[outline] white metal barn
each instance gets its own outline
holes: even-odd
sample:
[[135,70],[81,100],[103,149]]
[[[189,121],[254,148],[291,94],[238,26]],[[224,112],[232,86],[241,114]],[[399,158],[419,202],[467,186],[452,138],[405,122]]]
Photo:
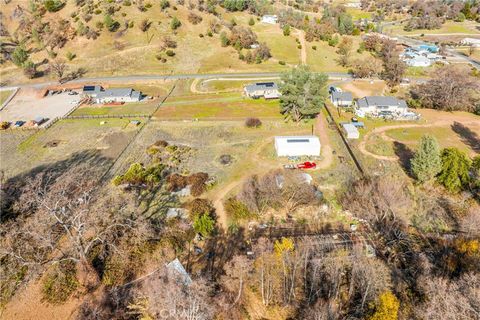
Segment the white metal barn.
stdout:
[[278,157],[289,156],[319,156],[320,154],[321,145],[318,136],[275,136],[275,149]]
[[353,124],[349,123],[344,123],[342,125],[346,133],[346,137],[349,139],[359,139],[359,137],[360,135],[358,130]]

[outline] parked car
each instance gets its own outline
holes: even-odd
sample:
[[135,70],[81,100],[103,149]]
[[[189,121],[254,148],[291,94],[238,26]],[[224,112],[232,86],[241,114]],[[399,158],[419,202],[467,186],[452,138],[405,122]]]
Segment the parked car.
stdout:
[[25,121],[19,120],[20,121],[16,121],[14,125],[14,127],[20,127],[24,125],[25,123]]
[[307,161],[307,162],[302,163],[298,164],[290,164],[284,165],[284,168],[287,169],[315,169],[316,167],[316,163]]

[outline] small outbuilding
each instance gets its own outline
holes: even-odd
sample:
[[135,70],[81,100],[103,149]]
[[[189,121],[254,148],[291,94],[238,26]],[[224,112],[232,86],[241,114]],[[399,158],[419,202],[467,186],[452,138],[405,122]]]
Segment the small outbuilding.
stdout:
[[351,93],[349,92],[332,92],[330,97],[333,104],[338,107],[348,107],[352,105],[353,103],[353,97]]
[[278,22],[278,16],[276,15],[263,15],[261,21],[262,23],[275,24]]
[[318,136],[275,136],[275,149],[278,157],[310,156],[320,156],[320,152],[321,146]]
[[358,130],[356,126],[354,124],[350,123],[344,123],[342,125],[346,134],[346,137],[349,139],[359,139],[360,135]]

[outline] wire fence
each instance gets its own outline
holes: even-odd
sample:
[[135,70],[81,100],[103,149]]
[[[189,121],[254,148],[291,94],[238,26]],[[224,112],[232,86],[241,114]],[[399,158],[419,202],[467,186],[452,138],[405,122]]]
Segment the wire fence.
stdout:
[[152,116],[148,114],[122,114],[116,115],[109,114],[111,115],[80,115],[66,116],[63,118],[68,119],[109,119],[116,118],[120,119],[125,118],[149,118]]

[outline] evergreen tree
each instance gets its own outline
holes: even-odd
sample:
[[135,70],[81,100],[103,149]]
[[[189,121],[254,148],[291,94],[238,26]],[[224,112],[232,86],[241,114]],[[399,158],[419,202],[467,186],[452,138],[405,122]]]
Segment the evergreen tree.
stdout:
[[411,160],[411,169],[412,173],[417,180],[423,183],[431,180],[440,172],[442,168],[442,164],[440,156],[440,148],[436,139],[432,136],[424,135],[421,140],[420,144],[417,151],[414,156]]
[[282,95],[280,99],[281,112],[288,117],[297,122],[306,117],[311,117],[319,113],[324,102],[327,92],[326,88],[328,79],[327,75],[323,73],[317,74],[312,73],[307,66],[300,66],[282,74],[282,84],[280,88]]
[[471,161],[464,152],[461,151],[456,148],[445,148],[442,152],[441,156],[442,164],[442,169],[440,174],[438,177],[438,181],[445,186],[448,191],[452,192],[458,192],[462,190],[470,181],[469,171],[471,165]]
[[21,66],[28,60],[29,56],[28,52],[27,52],[23,46],[17,46],[13,52],[12,55],[12,61],[15,65],[20,66]]

